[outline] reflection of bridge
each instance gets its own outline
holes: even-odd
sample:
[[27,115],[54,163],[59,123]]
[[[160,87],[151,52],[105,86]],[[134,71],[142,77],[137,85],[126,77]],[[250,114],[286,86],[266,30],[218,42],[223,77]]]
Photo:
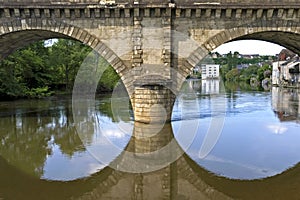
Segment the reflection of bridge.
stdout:
[[[67,38],[79,40],[93,48],[110,63],[120,76],[125,84],[133,105],[136,121],[150,122],[151,120],[158,120],[156,110],[151,112],[151,105],[158,104],[166,109],[169,119],[174,98],[171,93],[176,93],[182,82],[196,64],[210,51],[227,41],[242,39],[259,39],[277,43],[299,53],[299,35],[300,29],[299,18],[300,14],[298,1],[292,0],[283,1],[271,0],[253,0],[238,3],[232,0],[218,0],[213,3],[200,0],[163,0],[154,0],[150,2],[142,0],[130,1],[117,0],[113,1],[85,0],[72,1],[68,0],[26,0],[22,1],[10,0],[1,0],[0,13],[0,57],[3,58],[15,50],[31,42],[42,39],[55,38]],[[151,87],[154,85],[164,85],[165,87]],[[172,92],[165,88],[167,86]]]
[[280,121],[295,121],[299,123],[300,111],[300,95],[299,90],[295,89],[282,88],[278,87],[273,87],[272,90],[272,107],[274,111],[277,115]]
[[[185,154],[176,161],[159,170],[147,173],[127,173],[114,170],[109,167],[105,168],[99,172],[87,178],[66,182],[40,180],[26,174],[11,166],[4,160],[0,158],[0,197],[6,199],[81,199],[79,200],[92,199],[223,199],[285,199],[288,193],[288,199],[298,199],[300,194],[299,175],[299,165],[280,174],[272,177],[261,180],[231,180],[226,178],[218,177],[200,167]],[[132,152],[147,152],[155,150],[153,144],[146,142],[147,138],[139,141],[135,139],[131,140],[126,150]],[[149,137],[148,140],[156,139],[158,143],[164,145],[169,142],[173,135],[171,125],[167,123],[156,136]],[[140,135],[145,124],[137,123],[136,122],[134,136]],[[161,134],[165,135],[164,139],[159,140]],[[120,155],[119,160],[126,159]]]

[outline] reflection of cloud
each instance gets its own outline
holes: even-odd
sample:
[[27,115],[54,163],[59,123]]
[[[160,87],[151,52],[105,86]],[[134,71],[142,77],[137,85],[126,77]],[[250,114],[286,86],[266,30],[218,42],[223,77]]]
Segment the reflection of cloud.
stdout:
[[124,138],[129,135],[130,137],[132,134],[133,128],[133,124],[131,123],[121,121],[117,123],[112,122],[109,118],[105,117],[107,118],[101,118],[99,122],[95,124],[95,129],[99,129],[97,130],[100,131],[100,134],[105,137],[111,139],[115,138],[118,139]]
[[99,171],[105,167],[106,167],[106,165],[98,163],[89,163],[87,169],[88,167],[86,174],[93,174]]
[[209,155],[203,160],[209,161],[220,162],[229,163],[233,163],[233,161],[226,160],[222,158],[214,156],[215,155]]
[[124,133],[124,134],[123,138],[126,134],[127,135],[131,136],[133,131],[133,124],[131,123],[120,121],[117,125],[118,129]]
[[105,137],[112,138],[119,138],[117,139],[122,138],[123,138],[127,135],[125,133],[117,129],[112,129],[108,130],[102,130],[102,132]]
[[255,105],[255,103],[253,102],[248,102],[244,103],[240,103],[236,105],[235,104],[235,108],[244,108],[249,107]]
[[271,125],[267,125],[267,127],[272,133],[277,134],[282,134],[284,133],[289,129],[281,124],[269,124]]
[[[221,158],[213,155],[209,155],[204,159],[202,160],[207,161],[216,162],[226,164],[228,164],[232,166],[230,167],[232,170],[232,167],[236,168],[236,171],[241,171],[237,169],[244,169],[245,176],[243,175],[242,177],[238,177],[237,174],[233,175],[230,171],[226,170],[226,168],[222,168],[223,172],[221,172],[222,175],[226,177],[242,179],[252,179],[253,177],[248,173],[250,172],[254,173],[254,179],[255,178],[260,178],[272,176],[277,174],[281,172],[279,172],[274,170],[275,169],[261,168],[259,167],[254,165],[239,163],[235,161]],[[211,167],[208,167],[208,171],[209,169]],[[215,171],[213,170],[212,170],[213,172]]]
[[93,138],[93,141],[91,145],[89,146],[94,146],[92,145],[99,146],[109,146],[113,145],[113,144],[112,140],[117,139],[117,141],[121,141],[124,137],[125,138],[126,134],[121,131],[117,129],[113,129],[113,128],[111,129],[102,130],[97,131]]

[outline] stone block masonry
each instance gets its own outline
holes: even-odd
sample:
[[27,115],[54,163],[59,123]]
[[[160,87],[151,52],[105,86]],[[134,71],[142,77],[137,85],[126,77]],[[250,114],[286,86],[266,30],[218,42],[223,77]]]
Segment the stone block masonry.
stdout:
[[167,122],[171,120],[172,108],[175,100],[175,96],[170,89],[166,88],[167,87],[157,85],[153,86],[148,86],[144,86],[136,87],[135,90],[132,101],[133,105],[135,121],[139,122],[148,123],[156,123]]

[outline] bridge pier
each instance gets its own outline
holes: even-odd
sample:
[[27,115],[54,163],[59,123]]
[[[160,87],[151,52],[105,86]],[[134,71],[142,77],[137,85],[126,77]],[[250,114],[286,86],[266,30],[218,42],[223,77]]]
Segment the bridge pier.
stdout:
[[134,113],[134,119],[136,122],[149,123],[162,123],[171,121],[171,117],[173,105],[176,97],[174,93],[168,88],[162,85],[144,85],[135,87],[135,91],[133,95],[132,102]]
[[[152,124],[147,124],[138,122],[134,122],[134,128],[133,137],[135,138],[130,141],[133,145],[131,149],[130,150],[135,153],[149,153],[160,150],[162,148],[169,144],[174,137],[172,128],[171,123],[166,123],[162,124],[158,123]],[[160,156],[162,155],[157,155]]]

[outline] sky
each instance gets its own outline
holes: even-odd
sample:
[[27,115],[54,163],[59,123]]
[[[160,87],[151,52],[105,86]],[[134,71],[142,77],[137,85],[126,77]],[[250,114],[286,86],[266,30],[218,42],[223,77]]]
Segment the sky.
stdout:
[[241,54],[251,54],[270,55],[274,55],[279,54],[282,49],[284,49],[285,48],[281,46],[273,43],[263,41],[255,40],[238,40],[240,41],[235,41],[227,43],[224,44],[215,49],[213,52],[217,52],[221,54],[226,54],[230,51],[234,52],[237,51]]

